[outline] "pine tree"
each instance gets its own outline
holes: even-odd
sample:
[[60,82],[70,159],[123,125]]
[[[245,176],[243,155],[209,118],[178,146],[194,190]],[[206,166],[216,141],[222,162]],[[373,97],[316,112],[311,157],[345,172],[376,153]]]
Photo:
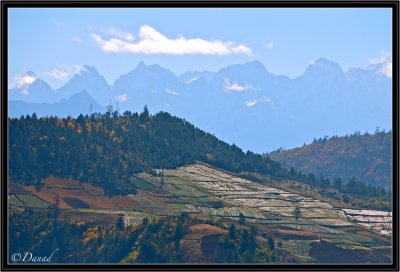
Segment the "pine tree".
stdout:
[[293,212],[295,219],[298,220],[301,216],[302,215],[301,211],[299,207],[295,207],[294,211]]
[[119,216],[118,220],[117,221],[117,225],[116,225],[117,227],[120,231],[124,229],[125,228],[125,224],[123,218],[123,216]]

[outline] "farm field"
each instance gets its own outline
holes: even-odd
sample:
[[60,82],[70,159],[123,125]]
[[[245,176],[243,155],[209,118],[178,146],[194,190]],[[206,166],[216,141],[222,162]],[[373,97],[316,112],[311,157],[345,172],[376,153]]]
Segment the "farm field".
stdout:
[[[349,211],[335,208],[331,204],[297,194],[255,183],[245,179],[239,178],[229,173],[215,169],[203,164],[197,164],[166,171],[166,184],[170,180],[183,179],[191,181],[193,187],[207,191],[219,200],[229,203],[230,207],[215,208],[195,206],[196,210],[200,210],[205,214],[221,218],[238,220],[240,213],[244,215],[246,222],[260,226],[264,226],[264,230],[287,240],[287,245],[292,243],[299,244],[291,251],[302,252],[293,255],[300,255],[312,248],[310,243],[318,243],[322,241],[333,244],[338,248],[355,250],[354,249],[372,250],[378,245],[390,246],[385,249],[390,250],[391,215],[381,211],[373,211],[375,221],[385,222],[385,227],[381,229],[373,228],[374,225],[366,225],[348,217]],[[294,217],[293,209],[298,206],[303,214],[297,221]],[[317,238],[310,241],[310,237]]]
[[379,232],[385,235],[392,235],[392,212],[378,211],[370,210],[348,209],[343,209],[343,211],[346,215],[349,220],[361,225]]
[[75,180],[69,179],[58,179],[53,177],[49,177],[43,181],[43,185],[39,191],[33,186],[25,186],[24,188],[29,191],[34,195],[48,203],[55,203],[56,199],[58,199],[58,207],[62,209],[98,208],[130,208],[139,209],[140,205],[129,197],[124,197],[118,196],[110,197],[106,196],[101,188],[85,183],[82,184]]
[[[125,225],[138,225],[146,218],[154,218],[181,214],[183,212],[191,213],[202,219],[220,220],[228,225],[233,224],[245,226],[255,226],[259,231],[283,241],[280,247],[288,252],[290,256],[304,262],[323,261],[327,256],[320,254],[317,249],[326,248],[343,255],[343,262],[363,261],[362,252],[367,252],[380,263],[390,260],[392,213],[383,211],[343,208],[334,207],[329,203],[269,186],[256,183],[202,163],[198,163],[174,169],[163,169],[163,175],[153,176],[144,172],[130,178],[137,185],[137,194],[133,195],[109,197],[98,187],[72,180],[63,180],[52,177],[45,180],[42,188],[38,192],[33,185],[20,187],[9,195],[9,205],[16,207],[29,206],[39,208],[46,208],[58,198],[58,206],[62,209],[61,216],[64,220],[73,220],[93,222],[100,224],[115,224],[119,216],[123,217]],[[205,263],[209,258],[206,244],[216,243],[225,230],[211,226],[198,225],[191,227],[181,242],[182,248],[191,248],[185,256],[188,263],[195,260],[194,256],[200,256]],[[294,208],[299,208],[301,215],[295,218]],[[157,168],[155,172],[162,173]]]

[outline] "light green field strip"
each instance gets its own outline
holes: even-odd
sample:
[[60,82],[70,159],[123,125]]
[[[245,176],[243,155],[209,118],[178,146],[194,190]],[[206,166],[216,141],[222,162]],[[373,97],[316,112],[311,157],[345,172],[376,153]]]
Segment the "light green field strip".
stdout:
[[11,194],[9,195],[8,196],[8,204],[11,206],[19,207],[23,207],[25,205],[14,196],[16,195]]
[[289,251],[292,254],[301,260],[305,262],[312,262],[314,259],[308,255],[311,248],[310,244],[313,242],[318,242],[318,240],[284,240],[282,243],[282,249]]
[[48,203],[37,197],[33,195],[20,195],[18,194],[14,196],[25,206],[35,208],[46,208],[50,205]]

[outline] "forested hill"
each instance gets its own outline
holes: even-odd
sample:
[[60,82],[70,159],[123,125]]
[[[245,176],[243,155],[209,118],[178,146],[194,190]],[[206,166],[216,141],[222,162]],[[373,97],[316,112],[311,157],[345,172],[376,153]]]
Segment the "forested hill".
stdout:
[[316,140],[311,144],[302,147],[289,150],[278,150],[267,155],[272,159],[277,160],[287,167],[293,167],[304,172],[309,172],[325,176],[330,178],[341,177],[344,181],[354,177],[374,186],[384,187],[388,190],[392,185],[391,177],[392,165],[392,132],[386,132],[377,130],[374,134],[363,134],[357,133],[348,136],[327,138]]
[[130,183],[130,177],[136,173],[144,171],[150,172],[155,168],[173,168],[196,162],[201,161],[232,171],[238,172],[244,170],[258,171],[276,176],[283,176],[285,172],[281,168],[280,164],[260,155],[249,152],[245,153],[239,148],[234,145],[230,145],[201,130],[184,120],[163,112],[154,115],[150,115],[146,107],[142,114],[126,112],[122,115],[110,110],[106,114],[80,115],[77,119],[52,117],[37,118],[35,115],[9,119],[9,142],[10,176],[12,180],[26,184],[35,184],[40,185],[42,179],[51,175],[59,177],[69,177],[103,187],[108,194],[126,194],[135,192],[134,184]]
[[[220,140],[214,136],[199,129],[185,120],[173,116],[165,112],[160,112],[151,116],[146,106],[141,114],[128,112],[121,115],[109,108],[106,114],[81,115],[76,118],[43,117],[39,118],[35,115],[9,119],[9,172],[11,180],[28,185],[37,185],[39,189],[43,179],[49,176],[54,176],[64,178],[71,177],[82,182],[88,182],[94,185],[102,187],[108,195],[136,193],[136,187],[130,177],[140,172],[151,172],[156,168],[173,168],[201,161],[234,172],[249,171],[269,175],[275,178],[296,180],[322,187],[332,186],[330,180],[323,177],[318,178],[310,172],[306,175],[292,169],[288,170],[282,167],[280,163],[272,160],[268,157],[250,152],[245,153],[235,145],[230,145]],[[376,195],[381,195],[385,192],[373,190],[355,190],[348,188],[349,193]],[[355,183],[362,186],[366,184]]]

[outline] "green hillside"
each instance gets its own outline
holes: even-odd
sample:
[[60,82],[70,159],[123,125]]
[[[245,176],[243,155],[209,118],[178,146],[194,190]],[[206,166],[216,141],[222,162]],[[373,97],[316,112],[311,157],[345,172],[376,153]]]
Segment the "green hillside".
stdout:
[[325,176],[331,179],[337,178],[341,178],[344,183],[354,177],[376,187],[383,187],[390,190],[392,186],[391,174],[392,168],[392,132],[377,131],[375,134],[364,134],[356,133],[352,135],[341,137],[333,137],[316,140],[312,143],[299,148],[288,150],[279,150],[268,154],[269,157],[280,162],[287,167],[292,167],[301,171]]
[[[111,109],[107,113],[65,118],[49,117],[37,118],[35,114],[31,116],[9,119],[9,163],[11,180],[27,185],[41,186],[44,178],[51,176],[62,178],[70,178],[102,187],[108,195],[124,195],[136,192],[136,184],[130,180],[133,175],[142,172],[153,173],[154,169],[179,167],[200,161],[233,172],[256,172],[278,179],[295,180],[324,188],[328,188],[334,184],[327,178],[310,173],[304,174],[292,168],[289,170],[282,167],[280,163],[262,155],[249,152],[244,153],[239,147],[225,143],[209,133],[202,131],[183,119],[175,117],[163,111],[151,116],[146,106],[142,113],[132,113],[128,111],[121,115]],[[385,191],[365,186],[364,182],[356,181],[354,186],[343,192],[371,197],[386,195]],[[316,156],[326,156],[322,153]]]
[[281,167],[279,163],[250,152],[245,153],[235,145],[230,145],[201,130],[184,120],[163,112],[152,116],[146,108],[141,114],[126,112],[121,116],[111,110],[105,114],[97,114],[90,116],[80,116],[76,119],[52,117],[46,118],[38,118],[34,115],[19,118],[9,119],[9,133],[10,175],[13,180],[29,185],[40,185],[42,180],[48,176],[69,177],[101,187],[109,194],[120,194],[135,193],[135,185],[128,181],[133,174],[141,172],[151,172],[155,168],[173,168],[201,161],[232,171],[237,172],[244,170],[257,171],[279,177],[283,177],[286,172]]

